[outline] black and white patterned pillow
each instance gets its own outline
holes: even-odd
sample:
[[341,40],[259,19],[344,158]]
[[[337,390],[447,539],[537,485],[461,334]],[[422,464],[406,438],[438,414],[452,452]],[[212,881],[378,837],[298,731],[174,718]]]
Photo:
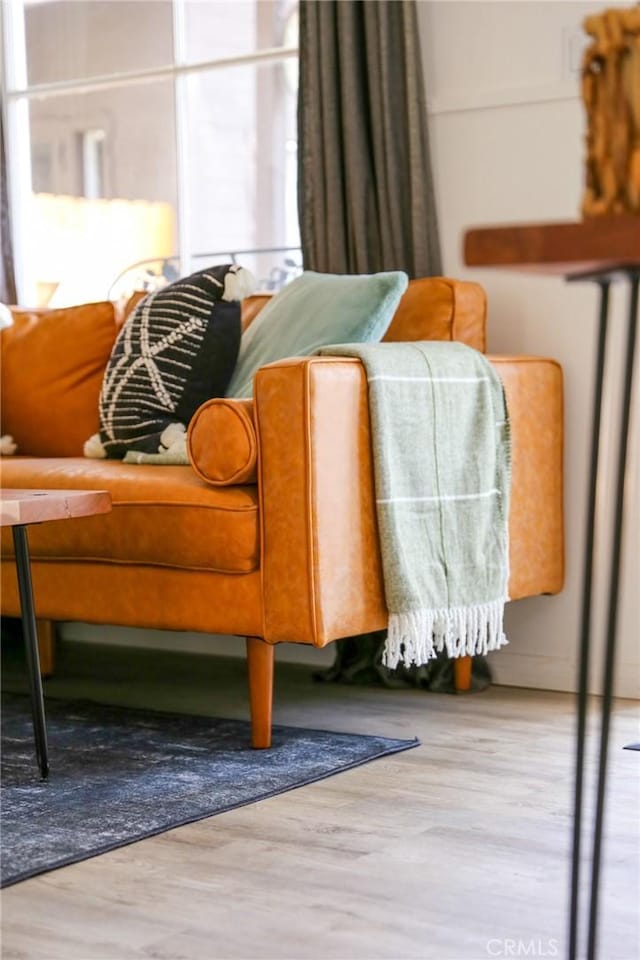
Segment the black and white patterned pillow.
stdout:
[[225,265],[210,267],[149,294],[139,303],[120,331],[105,372],[99,403],[100,433],[85,443],[85,456],[116,458],[139,462],[188,462],[186,451],[186,428],[197,408],[209,398],[224,395],[236,363],[241,337],[241,299],[254,291],[254,277],[243,267]]

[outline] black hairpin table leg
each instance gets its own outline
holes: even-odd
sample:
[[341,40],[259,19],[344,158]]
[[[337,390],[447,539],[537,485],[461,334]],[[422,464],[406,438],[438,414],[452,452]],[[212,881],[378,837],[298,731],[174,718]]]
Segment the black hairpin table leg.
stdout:
[[28,670],[37,761],[42,779],[46,779],[49,771],[47,738],[36,628],[26,525],[16,525],[12,527],[21,610],[21,616]]
[[591,632],[591,606],[597,487],[599,458],[599,444],[606,346],[610,281],[607,279],[600,284],[601,293],[598,336],[595,370],[589,486],[585,537],[578,681],[573,832],[569,942],[568,960],[576,960],[578,928],[583,789],[588,680]]
[[[592,281],[599,285],[601,294],[600,317],[592,427],[591,460],[583,573],[578,675],[577,729],[570,920],[568,944],[568,960],[587,957],[592,960],[596,953],[598,893],[604,812],[608,736],[613,688],[621,561],[624,484],[630,416],[630,407],[638,312],[638,290],[640,279],[640,214],[629,212],[587,217],[579,221],[523,224],[500,224],[467,230],[464,239],[464,260],[468,267],[485,267],[553,275],[561,273],[571,282]],[[621,407],[616,481],[616,500],[613,506],[613,542],[610,562],[607,630],[604,668],[602,672],[602,705],[597,783],[596,813],[594,819],[588,930],[581,930],[580,850],[585,790],[584,771],[590,640],[592,632],[592,599],[596,492],[610,284],[618,279],[631,284],[625,360],[626,368]]]
[[[640,273],[636,268],[615,272],[629,278],[631,285],[625,353],[625,368],[615,489],[614,526],[609,576],[607,631],[602,674],[602,690],[596,809],[594,821],[586,956],[588,960],[595,960],[597,949],[597,923],[609,729],[613,690],[622,544],[625,480],[638,314],[638,292]],[[591,608],[595,520],[602,399],[606,346],[610,275],[575,278],[570,279],[595,279],[601,287],[600,319],[596,367],[590,478],[585,549],[578,687],[578,699],[570,921],[568,959],[576,960],[578,953],[578,919],[580,912],[580,871],[587,698],[591,629]]]
[[628,446],[638,312],[638,288],[640,275],[636,272],[630,277],[631,281],[625,360],[625,366],[615,496],[615,513],[611,565],[609,579],[607,630],[603,670],[601,720],[598,771],[596,812],[594,826],[587,954],[588,960],[594,960],[596,953],[599,886],[605,795],[608,742],[614,676],[622,546],[625,480]]

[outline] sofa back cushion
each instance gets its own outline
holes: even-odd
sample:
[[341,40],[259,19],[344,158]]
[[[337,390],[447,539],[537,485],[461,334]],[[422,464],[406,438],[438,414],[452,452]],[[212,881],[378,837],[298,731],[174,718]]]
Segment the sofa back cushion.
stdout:
[[[484,353],[486,348],[486,296],[482,287],[477,283],[437,277],[411,280],[406,291],[402,297],[389,327],[382,339],[386,341],[435,340],[453,340],[461,342]],[[242,304],[242,326],[245,331],[271,298],[271,294],[257,294],[245,299]]]
[[84,441],[99,429],[98,400],[104,372],[117,332],[117,317],[113,302],[102,302],[52,310],[26,310],[12,307],[13,325],[1,330],[1,433],[13,435],[18,454],[36,456],[82,456]]
[[272,293],[259,293],[248,297],[243,300],[241,306],[241,320],[243,333],[247,329],[260,312],[272,298]]
[[477,283],[437,277],[411,280],[383,340],[389,341],[444,340],[461,342],[481,352],[486,352],[486,296],[483,288]]

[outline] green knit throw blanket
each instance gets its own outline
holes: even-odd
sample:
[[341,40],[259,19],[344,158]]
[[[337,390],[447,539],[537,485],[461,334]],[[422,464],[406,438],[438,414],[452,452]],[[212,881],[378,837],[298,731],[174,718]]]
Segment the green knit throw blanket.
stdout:
[[462,344],[445,342],[416,342],[337,345],[321,349],[320,354],[359,357],[367,370],[379,536],[389,623],[384,659],[385,666],[424,664],[444,649],[452,657],[488,653],[506,644],[502,622],[508,583],[508,510],[510,475],[510,430],[502,384],[484,355]]

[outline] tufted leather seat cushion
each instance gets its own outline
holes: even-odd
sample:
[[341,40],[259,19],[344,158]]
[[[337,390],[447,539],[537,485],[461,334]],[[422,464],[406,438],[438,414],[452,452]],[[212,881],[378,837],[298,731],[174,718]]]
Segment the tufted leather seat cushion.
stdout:
[[[109,490],[114,501],[111,514],[70,521],[55,521],[29,529],[29,543],[33,558],[87,560],[100,562],[136,564],[233,573],[247,573],[257,569],[259,562],[259,534],[257,486],[214,487],[202,481],[189,466],[131,465],[109,460],[94,461],[83,458],[15,458],[2,460],[3,485],[13,488],[84,489]],[[5,529],[2,533],[2,552],[6,557],[12,553],[11,532]]]

